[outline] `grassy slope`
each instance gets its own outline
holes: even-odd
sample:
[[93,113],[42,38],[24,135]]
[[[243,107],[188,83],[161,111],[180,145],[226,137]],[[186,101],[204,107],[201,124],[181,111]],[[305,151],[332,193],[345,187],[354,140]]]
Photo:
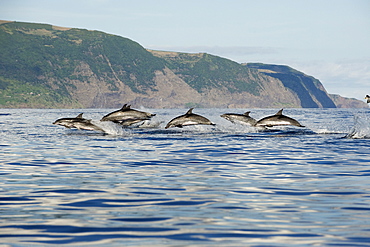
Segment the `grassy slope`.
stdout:
[[251,78],[253,71],[248,68],[230,60],[216,56],[204,53],[193,54],[187,53],[164,52],[156,51],[152,51],[154,55],[165,59],[166,65],[188,84],[197,91],[201,93],[213,88],[222,88],[227,89],[230,93],[241,92],[248,92],[258,96],[261,89],[259,83]]
[[[74,76],[75,67],[83,61],[88,64],[92,71],[106,83],[111,83],[112,90],[116,90],[114,77],[130,87],[134,92],[145,93],[148,88],[153,88],[154,84],[153,79],[155,70],[162,69],[165,62],[155,57],[135,42],[118,36],[106,34],[102,32],[79,29],[63,29],[44,24],[10,22],[0,24],[0,106],[17,106],[15,105],[34,107],[64,107],[69,105],[73,107],[79,107],[78,103],[71,97],[67,87],[73,88],[72,80],[86,80],[86,78]],[[118,73],[113,74],[113,70]]]

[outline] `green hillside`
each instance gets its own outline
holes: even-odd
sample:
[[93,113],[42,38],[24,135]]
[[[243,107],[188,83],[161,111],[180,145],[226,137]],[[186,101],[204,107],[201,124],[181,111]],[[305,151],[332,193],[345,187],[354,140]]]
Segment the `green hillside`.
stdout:
[[250,75],[254,72],[242,65],[227,59],[204,53],[197,54],[179,53],[167,55],[163,53],[157,52],[156,54],[165,59],[167,66],[171,69],[181,78],[194,89],[201,93],[204,92],[210,88],[226,88],[230,93],[241,92],[248,92],[254,95],[259,95],[261,88],[257,80],[251,79]]
[[153,86],[154,71],[164,67],[164,62],[160,59],[156,58],[137,43],[125,38],[96,31],[91,31],[80,29],[63,29],[44,24],[10,22],[0,25],[0,87],[1,91],[0,100],[0,105],[23,105],[53,107],[60,106],[66,106],[79,107],[78,101],[72,98],[68,87],[73,88],[72,80],[86,80],[87,78],[75,75],[75,68],[82,62],[87,63],[92,71],[110,85],[112,90],[118,90],[114,78],[124,82],[135,92],[144,93]]

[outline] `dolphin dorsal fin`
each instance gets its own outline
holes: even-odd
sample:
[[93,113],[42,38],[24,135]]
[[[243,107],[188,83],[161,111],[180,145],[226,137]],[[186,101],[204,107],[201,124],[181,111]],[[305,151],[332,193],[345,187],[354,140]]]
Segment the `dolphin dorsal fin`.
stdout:
[[246,112],[242,115],[249,116],[250,112],[251,111],[248,111]]
[[131,105],[124,104],[121,109],[122,110],[126,110],[130,109]]
[[84,118],[82,117],[83,113],[81,113],[75,118]]
[[275,115],[284,115],[282,114],[283,110],[283,109],[279,110]]
[[129,110],[131,105],[124,104],[120,110],[123,111]]
[[191,114],[192,114],[192,110],[195,108],[190,108],[186,113],[186,115]]

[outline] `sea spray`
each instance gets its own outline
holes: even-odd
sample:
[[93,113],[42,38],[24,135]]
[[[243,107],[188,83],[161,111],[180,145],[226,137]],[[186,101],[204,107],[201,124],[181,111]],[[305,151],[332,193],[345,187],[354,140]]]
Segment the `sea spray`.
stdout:
[[361,139],[366,139],[370,138],[370,116],[363,114],[357,114],[355,115],[354,116],[354,125],[347,135],[345,136],[346,138]]
[[93,123],[94,124],[102,129],[103,129],[104,132],[109,135],[114,135],[118,136],[127,135],[128,133],[118,124],[108,121],[92,121]]

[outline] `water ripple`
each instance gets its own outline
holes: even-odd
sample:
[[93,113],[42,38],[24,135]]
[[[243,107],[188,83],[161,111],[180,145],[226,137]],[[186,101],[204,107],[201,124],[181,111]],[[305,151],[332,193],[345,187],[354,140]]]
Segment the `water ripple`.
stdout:
[[[1,124],[0,183],[0,241],[7,246],[32,246],[61,245],[78,246],[251,246],[255,247],[266,246],[370,246],[370,206],[370,145],[366,123],[370,109],[289,109],[290,116],[304,120],[307,129],[285,128],[262,130],[234,125],[218,116],[227,109],[198,109],[199,113],[205,115],[218,125],[214,128],[199,126],[165,130],[163,126],[151,129],[124,129],[108,124],[111,134],[105,135],[83,131],[71,131],[51,124],[54,120],[64,116],[77,115],[81,109],[53,110],[10,109],[5,122]],[[165,122],[182,113],[181,109],[158,109],[152,111]],[[109,109],[85,109],[85,114],[93,119],[100,119]],[[253,116],[260,118],[271,113],[271,109],[253,109]]]

